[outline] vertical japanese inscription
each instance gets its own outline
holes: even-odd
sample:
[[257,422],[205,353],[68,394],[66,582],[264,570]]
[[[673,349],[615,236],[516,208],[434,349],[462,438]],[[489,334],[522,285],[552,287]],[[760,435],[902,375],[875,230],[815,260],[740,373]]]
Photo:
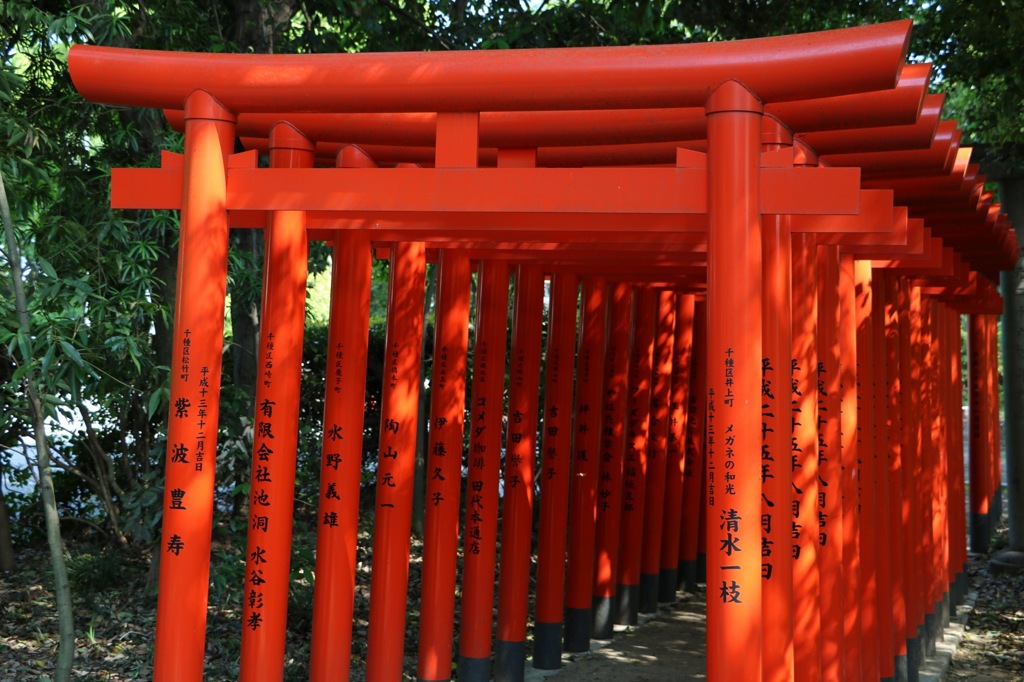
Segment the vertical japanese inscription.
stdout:
[[[343,456],[341,452],[344,438],[344,427],[333,421],[330,425],[325,424],[324,443],[324,466],[329,469],[331,474],[336,474],[343,463]],[[338,491],[338,481],[328,481],[323,489],[323,497],[320,501],[319,507],[322,513],[321,524],[329,528],[338,528],[342,501],[342,497]],[[341,358],[338,358],[338,376],[341,377]]]
[[[584,401],[578,405],[576,417],[576,430],[577,434],[574,441],[577,445],[574,456],[575,461],[579,462],[578,466],[584,466],[590,456],[587,445],[590,441],[587,435],[591,428],[591,407],[584,396]],[[591,350],[585,343],[581,348],[577,371],[589,381],[593,376]]]
[[828,543],[828,526],[829,492],[830,483],[823,474],[833,470],[829,463],[832,445],[828,440],[827,428],[829,416],[827,383],[828,381],[826,364],[819,361],[817,371],[817,383],[818,409],[817,422],[819,487],[817,500],[818,543],[820,547],[826,547]]
[[791,436],[791,464],[793,475],[793,497],[791,501],[792,521],[791,525],[792,555],[794,560],[799,560],[801,553],[800,538],[804,527],[800,522],[800,510],[803,503],[804,490],[797,485],[797,480],[803,478],[798,471],[804,468],[802,460],[803,450],[801,442],[797,435],[802,425],[802,406],[803,394],[800,388],[803,370],[797,359],[791,359],[791,403],[792,407]]
[[[270,532],[273,515],[273,497],[270,492],[275,478],[274,409],[277,403],[265,396],[256,407],[256,426],[254,436],[254,446],[255,460],[252,464],[251,489],[255,491],[253,503],[250,507],[250,539],[250,550],[246,558],[246,570],[247,578],[246,597],[247,614],[244,625],[254,631],[262,627],[264,620],[263,612],[264,602],[263,586],[267,581],[263,566],[269,561],[268,552],[262,545]],[[273,388],[275,333],[269,331],[263,349],[261,380],[264,390],[261,395],[267,396]]]
[[[612,467],[621,467],[621,455],[617,458],[614,453],[621,452],[621,406],[624,402],[623,387],[616,381],[614,361],[618,354],[616,336],[612,335],[608,343],[607,356],[609,360],[608,376],[604,393],[605,399],[602,412],[601,447],[602,451],[599,474],[597,503],[599,514],[607,513],[616,497],[612,481],[618,482],[618,477],[613,477]],[[619,449],[615,450],[618,442]]]
[[[377,503],[378,509],[395,509],[394,492],[397,487],[394,470],[400,455],[406,455],[395,449],[395,441],[402,423],[392,417],[383,416],[381,425],[379,449],[377,486]],[[399,341],[392,341],[389,350],[389,359],[390,371],[387,378],[387,386],[392,392],[396,389],[399,382],[401,347]]]
[[[737,496],[736,428],[729,415],[736,403],[735,386],[736,357],[732,347],[727,347],[721,368],[724,392],[721,401],[726,416],[720,425],[722,451],[721,470],[713,457],[713,449],[710,435],[708,446],[708,495],[709,507],[716,508],[719,521],[718,554],[722,579],[718,588],[718,597],[725,604],[742,604],[743,585],[735,578],[731,577],[732,572],[741,570],[740,555],[743,517],[734,506],[733,499]],[[720,507],[713,502],[716,492],[711,485],[715,475],[720,472],[721,476],[717,492]],[[708,421],[710,434],[713,411],[710,389],[709,394]]]
[[[524,458],[533,456],[526,447],[533,439],[528,439],[526,429],[531,420],[527,420],[525,415],[521,410],[510,407],[511,411],[508,417],[508,427],[505,470],[506,470],[505,485],[512,493],[525,483],[523,479]],[[526,350],[524,344],[519,346],[513,359],[513,373],[512,380],[513,390],[520,391],[524,390],[526,375]]]
[[331,390],[336,394],[340,394],[342,390],[344,375],[344,343],[338,342],[335,346],[330,360],[332,365],[331,380]]
[[487,440],[484,435],[487,430],[487,405],[486,389],[488,374],[488,343],[483,339],[476,346],[474,361],[474,403],[471,409],[470,450],[467,480],[466,526],[464,544],[464,552],[471,555],[480,555],[483,537],[481,527],[483,521],[485,474],[488,455]]
[[[430,423],[430,450],[428,454],[428,482],[429,498],[427,502],[436,508],[446,500],[442,484],[447,480],[445,473],[446,468],[445,461],[448,454],[448,447],[446,440],[445,428],[448,424],[448,417],[435,414]],[[448,346],[442,346],[437,356],[434,377],[435,384],[434,389],[439,396],[444,392],[449,383],[448,376]],[[461,423],[456,423],[451,426],[457,428],[461,427]]]
[[768,493],[770,489],[768,482],[776,478],[776,461],[772,446],[773,440],[770,435],[774,433],[775,416],[772,405],[775,400],[774,375],[775,369],[770,358],[766,357],[762,359],[762,384],[761,473],[762,494],[761,539],[762,577],[767,580],[771,580],[774,570],[772,558],[774,551],[773,528],[775,501]]
[[[205,438],[202,426],[200,426],[196,434],[196,442],[194,448],[190,448],[185,442],[174,442],[169,449],[170,457],[170,464],[177,466],[186,466],[194,465],[196,471],[202,471],[202,461],[196,459],[201,444],[205,448]],[[192,340],[191,330],[185,329],[182,339],[182,352],[180,370],[180,379],[187,384],[191,381],[190,356]],[[181,396],[174,401],[172,417],[177,420],[191,420],[192,402],[187,396]],[[180,487],[175,487],[170,490],[169,512],[187,511],[186,499],[187,491]],[[178,558],[185,549],[185,543],[180,534],[172,533],[167,541],[166,552]],[[204,396],[208,389],[202,387],[202,383],[208,375],[208,368],[203,367],[200,394]],[[205,405],[205,400],[199,401]],[[172,515],[167,520],[173,519]]]
[[[560,471],[558,453],[558,449],[554,444],[560,429],[559,415],[562,408],[559,404],[553,402],[547,405],[544,423],[544,446],[542,464],[543,469],[542,474],[543,478],[550,480],[564,474]],[[552,388],[556,388],[560,377],[561,349],[556,347],[548,354],[546,371],[551,378]]]
[[[718,548],[726,560],[735,557],[738,563],[739,558],[738,554],[743,550],[740,546],[741,525],[742,517],[735,508],[730,507],[721,510],[719,516],[720,544]],[[725,577],[721,582],[719,597],[723,603],[741,603],[741,585],[734,579],[729,577],[729,572],[739,570],[739,564],[726,563],[720,567]]]
[[[203,471],[206,446],[206,436],[205,429],[208,409],[207,396],[209,392],[209,368],[203,365],[199,372],[200,380],[194,386],[193,391],[184,390],[181,395],[173,401],[171,417],[176,421],[195,424],[196,429],[194,433],[195,441],[191,443],[179,441],[172,442],[168,450],[169,456],[169,464],[175,467],[190,467],[197,472]],[[189,385],[192,379],[191,360],[192,332],[186,328],[181,337],[181,358],[179,377],[184,384]],[[188,510],[187,489],[176,485],[170,489],[167,511],[176,513]],[[168,536],[165,552],[177,557],[187,548],[184,539],[179,533],[173,532]],[[173,523],[174,515],[168,515],[168,521]]]
[[713,386],[708,386],[706,413],[706,495],[708,507],[713,508],[717,507],[718,482],[717,478],[718,470],[717,442],[718,434],[718,421],[716,392]]
[[182,346],[182,352],[179,370],[179,377],[183,382],[188,383],[190,379],[191,349],[192,341],[191,337],[192,333],[190,329],[186,329],[183,333]]

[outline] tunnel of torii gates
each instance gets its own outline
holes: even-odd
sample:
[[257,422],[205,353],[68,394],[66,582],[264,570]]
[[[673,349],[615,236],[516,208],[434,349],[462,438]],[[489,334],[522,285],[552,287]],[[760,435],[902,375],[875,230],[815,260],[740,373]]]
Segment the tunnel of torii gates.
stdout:
[[[181,222],[154,671],[155,680],[200,680],[203,672],[229,228],[264,229],[266,245],[241,643],[241,680],[280,680],[283,673],[308,241],[333,243],[330,348],[324,418],[310,669],[311,680],[349,679],[372,257],[391,259],[385,366],[373,515],[371,584],[365,678],[380,682],[402,678],[407,612],[419,610],[417,680],[521,680],[526,668],[557,669],[563,652],[579,652],[701,580],[707,587],[707,678],[713,681],[915,679],[922,657],[965,592],[968,513],[975,532],[985,534],[999,480],[995,325],[1002,306],[994,281],[1016,262],[1018,243],[936,96],[927,94],[929,66],[906,63],[910,21],[831,31],[715,44],[439,53],[304,55],[208,55],[75,46],[68,57],[71,76],[85,99],[114,106],[159,107],[184,134],[184,154],[163,153],[161,168],[114,169],[111,202],[118,208],[180,209]],[[407,598],[426,263],[440,264],[430,396],[421,591]],[[970,500],[964,498],[960,314],[969,314]]]

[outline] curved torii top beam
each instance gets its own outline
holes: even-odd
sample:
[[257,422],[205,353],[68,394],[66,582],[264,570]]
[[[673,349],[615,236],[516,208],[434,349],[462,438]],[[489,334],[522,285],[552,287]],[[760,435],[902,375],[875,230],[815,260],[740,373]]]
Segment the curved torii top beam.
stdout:
[[[68,58],[75,85],[86,98],[110,104],[163,107],[172,125],[183,123],[180,109],[195,90],[205,90],[238,117],[238,132],[251,148],[264,148],[272,125],[287,120],[332,158],[343,143],[360,143],[377,161],[432,163],[439,113],[479,111],[479,162],[489,166],[497,148],[533,148],[538,166],[677,164],[676,147],[703,149],[706,132],[705,100],[725,80],[738,79],[765,103],[765,109],[818,152],[826,164],[860,166],[869,177],[945,175],[956,152],[953,123],[936,126],[942,99],[925,97],[930,66],[905,64],[910,21],[831,31],[715,44],[468,52],[316,55],[215,55],[143,51],[77,46]],[[923,202],[927,207],[962,195],[962,187]],[[976,224],[978,212],[969,207],[958,219]]]
[[250,55],[165,52],[74,45],[67,60],[75,86],[86,99],[107,104],[177,109],[194,90],[203,88],[234,113],[280,111],[284,101],[292,111],[331,112],[515,111],[527,110],[701,107],[716,87],[733,78],[741,81],[764,102],[782,102],[890,89],[896,84],[907,54],[911,20],[796,35],[707,44],[423,53],[370,53],[319,55]]
[[[480,114],[479,143],[481,147],[519,148],[626,144],[703,139],[706,135],[706,116],[702,107],[683,108],[592,110],[520,111],[485,111]],[[914,124],[932,109],[923,110],[931,67],[927,64],[909,64],[904,67],[895,88],[849,96],[823,98],[767,105],[764,112],[784,122],[793,133],[831,134],[837,131]],[[315,142],[422,147],[433,147],[436,141],[436,112],[374,113],[300,113],[283,112],[243,113],[238,114],[237,135],[244,137],[267,137],[275,122],[286,120]],[[184,111],[164,110],[171,127],[184,130]],[[941,109],[941,96],[932,96],[940,100],[933,108]]]

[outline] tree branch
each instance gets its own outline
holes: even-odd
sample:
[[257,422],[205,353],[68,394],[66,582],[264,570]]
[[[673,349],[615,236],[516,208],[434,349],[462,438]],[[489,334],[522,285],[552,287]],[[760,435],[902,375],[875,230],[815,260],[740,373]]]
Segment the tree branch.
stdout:
[[[54,587],[58,613],[59,642],[54,676],[57,682],[69,682],[75,650],[75,637],[70,586],[62,541],[50,463],[48,436],[46,432],[45,412],[38,388],[38,377],[31,366],[24,379],[29,398],[36,443],[37,460],[47,537],[54,578]],[[24,289],[20,250],[17,243],[2,174],[0,172],[0,221],[3,225],[18,321],[18,334],[24,336],[24,362],[31,364],[33,360],[32,353],[31,328],[26,294]]]

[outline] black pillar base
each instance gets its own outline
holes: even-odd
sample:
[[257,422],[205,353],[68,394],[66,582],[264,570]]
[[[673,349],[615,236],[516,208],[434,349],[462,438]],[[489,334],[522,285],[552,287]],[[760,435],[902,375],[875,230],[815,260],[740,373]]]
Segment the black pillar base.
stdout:
[[697,563],[694,559],[681,562],[680,567],[681,586],[685,589],[686,592],[693,593],[697,591]]
[[895,673],[894,678],[895,682],[909,682],[908,661],[908,655],[897,655],[895,659]]
[[970,552],[984,554],[988,552],[991,535],[990,515],[986,514],[970,512]]
[[943,596],[942,600],[937,605],[937,612],[940,618],[941,628],[949,628],[951,621],[951,617],[953,609],[951,595],[948,590]]
[[937,611],[929,614],[925,614],[924,630],[924,641],[923,641],[925,657],[931,657],[935,655],[936,651],[936,644],[941,630]]
[[640,589],[639,585],[627,585],[619,584],[617,587],[617,593],[619,600],[617,616],[616,622],[623,625],[638,625],[639,601],[639,597]]
[[923,625],[918,625],[916,636],[907,640],[908,648],[908,653],[907,657],[908,667],[908,682],[919,682],[920,677],[919,674],[924,661],[924,632]]
[[673,568],[665,569],[664,568],[660,571],[658,586],[658,601],[664,603],[671,603],[676,601],[676,594],[679,582],[678,570]]
[[485,658],[472,658],[460,656],[458,660],[458,670],[460,682],[488,682],[491,678],[491,661],[489,657]]
[[640,613],[651,614],[657,612],[658,606],[658,598],[659,574],[644,574],[642,573],[640,577],[639,590],[639,605],[638,609]]
[[535,622],[534,627],[533,668],[543,670],[558,670],[561,666],[562,642],[562,622],[553,623]]
[[615,598],[611,596],[604,597],[594,596],[592,603],[592,617],[591,638],[601,640],[609,640],[613,638],[615,615],[614,610],[615,602]]
[[707,575],[706,567],[707,565],[707,560],[706,553],[699,553],[696,562],[697,566],[696,581],[698,583],[706,583]]
[[565,613],[564,636],[564,650],[573,653],[579,653],[589,651],[590,645],[591,609],[566,608]]
[[498,639],[496,643],[495,652],[495,682],[523,682],[525,675],[525,641],[510,642]]

